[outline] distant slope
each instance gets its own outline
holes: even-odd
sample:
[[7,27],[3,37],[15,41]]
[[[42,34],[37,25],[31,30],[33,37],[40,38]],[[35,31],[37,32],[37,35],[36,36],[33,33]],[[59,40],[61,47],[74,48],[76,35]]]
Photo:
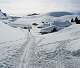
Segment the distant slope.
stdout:
[[49,12],[51,13],[47,13],[47,15],[57,17],[59,17],[67,15],[73,15],[73,13],[69,12]]

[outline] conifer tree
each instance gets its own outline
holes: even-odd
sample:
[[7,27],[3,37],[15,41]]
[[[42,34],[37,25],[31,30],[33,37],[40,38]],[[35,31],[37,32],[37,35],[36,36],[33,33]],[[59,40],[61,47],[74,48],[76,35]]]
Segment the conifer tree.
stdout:
[[73,18],[72,17],[71,22],[74,22]]

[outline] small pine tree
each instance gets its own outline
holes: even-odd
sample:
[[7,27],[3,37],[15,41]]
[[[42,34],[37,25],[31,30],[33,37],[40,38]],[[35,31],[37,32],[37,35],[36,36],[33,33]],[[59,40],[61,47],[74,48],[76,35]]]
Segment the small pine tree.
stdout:
[[73,18],[72,17],[71,22],[74,22]]
[[78,18],[76,16],[75,21],[76,22],[78,22]]

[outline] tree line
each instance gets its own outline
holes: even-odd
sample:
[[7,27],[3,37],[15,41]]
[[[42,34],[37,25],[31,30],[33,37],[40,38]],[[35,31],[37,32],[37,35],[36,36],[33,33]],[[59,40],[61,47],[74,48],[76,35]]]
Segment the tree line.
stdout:
[[76,24],[80,24],[80,20],[78,18],[77,16],[74,20],[72,17],[71,22],[75,22]]

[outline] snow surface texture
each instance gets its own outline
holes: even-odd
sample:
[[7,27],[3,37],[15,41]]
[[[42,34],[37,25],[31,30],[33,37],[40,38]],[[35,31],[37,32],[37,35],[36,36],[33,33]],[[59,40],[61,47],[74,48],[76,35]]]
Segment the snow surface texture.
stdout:
[[17,62],[21,61],[19,62],[21,63],[17,64],[17,67],[15,68],[80,68],[80,50],[79,46],[80,48],[80,42],[79,44],[80,39],[79,34],[80,36],[80,25],[73,25],[60,31],[55,33],[45,35],[41,37],[41,35],[39,41],[35,42],[36,39],[37,38],[30,33],[28,35],[28,39],[27,37],[28,42],[25,49],[24,48],[24,53],[22,55],[18,60]]
[[79,38],[80,32],[80,25],[73,25],[69,27],[58,32],[50,34],[44,35],[44,37],[43,38],[39,40],[39,44],[38,42],[36,43],[35,41],[35,37],[31,35],[33,34],[29,34],[28,39],[30,40],[27,45],[27,47],[26,47],[23,55],[22,56],[20,61],[21,61],[18,66],[17,68],[80,68],[80,56],[79,52],[80,54],[80,48],[79,50],[80,45],[79,40],[80,42],[80,36]]
[[0,23],[0,68],[15,68],[15,64],[16,60],[21,53],[19,52],[21,51],[23,50],[21,50],[23,46],[22,45],[26,39],[25,35],[21,30],[17,29],[15,29],[9,26],[4,24],[1,22]]
[[43,41],[37,46],[36,51],[37,52],[36,55],[38,59],[36,60],[38,60],[35,64],[34,62],[35,66],[34,68],[80,68],[80,41],[79,43],[80,39],[80,25],[73,25],[69,27],[58,32],[46,35],[45,34],[45,39],[43,39]]
[[[22,27],[24,23],[25,24],[27,25],[28,22],[28,25],[30,21],[30,24],[34,22],[39,23],[44,20],[46,23],[46,21],[50,22],[54,22],[53,17],[45,16],[41,17],[35,18],[32,17],[32,20],[28,17],[29,20],[26,20],[26,18],[22,18],[18,20],[17,21],[10,24],[6,25],[1,22],[0,23],[0,68],[80,68],[80,41],[79,43],[80,39],[80,25],[76,25],[74,24],[69,27],[63,29],[57,32],[43,35],[38,34],[36,30],[35,29],[34,27],[31,31],[31,32],[26,31],[28,30],[23,30],[20,28],[14,28],[7,25],[10,25],[15,24],[16,27],[16,24],[20,24],[21,28]],[[62,19],[65,17],[61,18]]]

